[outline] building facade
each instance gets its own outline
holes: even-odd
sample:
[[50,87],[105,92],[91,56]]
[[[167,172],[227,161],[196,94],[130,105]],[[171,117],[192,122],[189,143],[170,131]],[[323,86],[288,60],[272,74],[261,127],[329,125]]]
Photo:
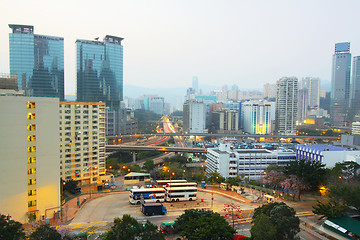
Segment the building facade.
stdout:
[[347,148],[329,145],[316,144],[312,145],[295,145],[296,155],[296,160],[316,161],[320,162],[326,165],[327,168],[331,168],[335,166],[336,163],[340,163],[349,161],[353,161],[359,164],[360,162],[360,151],[351,151]]
[[216,172],[226,178],[240,176],[244,176],[251,180],[258,180],[264,177],[264,170],[271,164],[275,164],[279,166],[286,166],[290,161],[294,161],[296,158],[295,152],[290,150],[286,151],[271,151],[264,149],[233,149],[230,143],[221,143],[219,148],[208,148],[206,155],[207,159],[206,162],[206,171],[207,175],[211,173]]
[[[1,133],[1,140],[0,148],[1,156],[0,167],[2,171],[0,175],[1,186],[0,203],[0,211],[2,214],[9,215],[15,220],[24,223],[34,220],[38,220],[48,218],[53,218],[60,209],[60,197],[59,144],[59,98],[15,96],[0,96],[0,111],[2,115],[0,119],[0,125],[3,126]],[[50,208],[52,211],[45,211]]]
[[277,85],[275,84],[266,83],[264,86],[264,98],[276,98],[277,89]]
[[252,134],[270,134],[272,130],[271,126],[272,124],[272,113],[271,109],[272,107],[270,102],[262,101],[248,101],[243,103],[241,108],[242,112],[242,125],[243,131]]
[[352,135],[360,135],[360,122],[353,122],[352,125]]
[[60,37],[49,36],[34,34],[34,27],[30,25],[20,25],[8,24],[12,31],[9,35],[10,74],[17,76],[19,90],[24,90],[26,96],[47,97],[57,97],[64,101],[64,39]]
[[60,102],[60,176],[64,181],[73,180],[83,184],[95,183],[100,180],[100,176],[105,174],[105,103],[99,102]]
[[150,111],[151,111],[157,114],[162,115],[164,114],[164,107],[165,103],[164,102],[164,98],[162,97],[153,97],[152,99],[151,97],[150,104]]
[[123,38],[107,35],[106,35],[103,41],[91,40],[76,40],[77,58],[77,100],[80,102],[97,102],[101,101],[106,103],[106,106],[111,108],[112,110],[116,110],[120,108],[120,103],[123,99],[123,46],[120,44]]
[[236,132],[240,129],[238,129],[239,116],[238,111],[234,110],[226,109],[221,109],[223,110],[213,111],[211,113],[211,122],[210,127],[211,125],[211,130],[216,130],[216,132],[223,132],[221,133],[228,132]]
[[350,86],[351,60],[350,45],[349,41],[342,43],[337,43],[335,46],[335,52],[333,56],[332,69],[331,89],[330,104],[330,113],[333,125],[341,127],[346,125],[346,120],[347,122],[349,104]]
[[184,103],[183,108],[183,131],[187,133],[206,133],[208,132],[206,128],[205,122],[206,116],[206,107],[204,103],[201,99],[197,99],[199,100],[188,100]]
[[360,56],[357,56],[353,57],[352,79],[351,88],[351,98],[350,107],[351,111],[350,112],[351,116],[350,120],[353,121],[360,121],[360,71]]
[[298,79],[295,77],[283,77],[277,81],[277,88],[276,111],[276,123],[275,121],[276,131],[280,134],[295,134],[296,132],[297,109],[298,93]]

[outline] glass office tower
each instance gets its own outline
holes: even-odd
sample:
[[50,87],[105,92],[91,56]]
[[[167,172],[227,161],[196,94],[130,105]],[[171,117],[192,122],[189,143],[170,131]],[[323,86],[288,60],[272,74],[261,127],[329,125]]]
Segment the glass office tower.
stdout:
[[87,102],[94,101],[101,101],[106,103],[106,106],[113,110],[116,110],[120,108],[120,103],[123,99],[123,46],[120,44],[123,38],[107,35],[104,39],[104,41],[90,40],[76,40],[77,56],[77,100]]
[[332,74],[331,87],[330,112],[333,125],[338,127],[345,126],[346,122],[348,118],[348,112],[350,96],[350,83],[351,61],[350,44],[351,43],[347,42],[335,44],[335,52],[333,56]]
[[64,39],[60,37],[47,36],[34,34],[34,27],[30,25],[18,25],[8,24],[12,31],[9,35],[10,74],[16,74],[18,79],[18,88],[25,91],[25,94],[29,96],[44,97],[58,97],[62,100],[64,100]]

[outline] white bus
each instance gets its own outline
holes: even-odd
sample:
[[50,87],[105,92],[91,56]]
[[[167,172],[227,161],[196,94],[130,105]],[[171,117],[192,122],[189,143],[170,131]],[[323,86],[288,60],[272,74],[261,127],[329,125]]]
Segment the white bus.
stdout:
[[196,187],[197,185],[197,183],[195,182],[191,182],[179,183],[175,183],[169,182],[171,183],[167,183],[165,187]]
[[186,201],[191,201],[196,200],[197,194],[197,188],[195,187],[165,187],[165,201],[171,202]]
[[155,183],[158,188],[165,187],[167,183],[185,183],[188,181],[184,180],[156,180]]
[[164,202],[165,196],[165,192],[164,188],[144,188],[142,189],[131,189],[129,195],[129,202],[132,204],[141,204],[142,202],[143,199],[144,201],[144,203],[148,203],[157,202],[157,203]]

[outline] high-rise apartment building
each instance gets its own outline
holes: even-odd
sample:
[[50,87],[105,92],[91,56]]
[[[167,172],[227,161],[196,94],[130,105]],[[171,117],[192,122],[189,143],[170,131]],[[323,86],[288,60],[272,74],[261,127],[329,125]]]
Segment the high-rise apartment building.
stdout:
[[330,106],[330,113],[333,126],[345,126],[348,114],[349,103],[350,87],[351,60],[350,46],[349,42],[335,44],[335,52],[333,56],[332,71],[331,87]]
[[83,184],[87,184],[99,181],[99,176],[104,175],[105,173],[105,103],[99,102],[60,102],[60,176],[64,181],[71,180],[78,181]]
[[278,85],[274,84],[266,83],[264,86],[264,98],[276,98],[277,86]]
[[1,156],[0,167],[1,171],[0,178],[1,183],[0,208],[1,213],[7,215],[11,215],[14,220],[24,223],[35,220],[49,218],[53,218],[60,209],[60,177],[59,164],[60,160],[59,151],[59,98],[16,96],[0,96],[0,110],[1,114],[0,123],[1,127],[0,148]]
[[276,121],[275,123],[276,131],[281,134],[296,134],[297,105],[298,97],[298,79],[295,77],[283,77],[277,81],[277,88],[276,111]]
[[157,114],[162,115],[164,114],[164,98],[162,97],[154,97],[150,99],[150,111],[151,111]]
[[360,56],[354,56],[353,59],[352,79],[351,88],[351,97],[350,108],[351,120],[356,121],[360,121]]
[[107,107],[110,107],[112,111],[120,108],[120,103],[123,99],[123,46],[120,44],[123,38],[107,35],[106,34],[104,41],[90,40],[76,40],[77,58],[77,100],[83,102],[96,102],[100,101],[105,102]]
[[239,115],[237,110],[235,110],[225,109],[227,108],[211,112],[211,121],[210,125],[212,130],[216,130],[219,133],[230,132],[234,132],[238,131],[239,119]]
[[313,108],[319,107],[320,103],[320,79],[318,78],[311,77],[307,77],[302,79],[301,84],[299,89],[307,89],[308,91],[308,107]]
[[198,99],[196,100],[188,100],[184,103],[183,108],[183,131],[187,133],[206,133],[208,132],[205,125],[206,113],[206,108],[205,104],[202,99]]
[[243,131],[247,133],[254,134],[270,134],[272,130],[271,127],[271,120],[272,116],[271,112],[271,103],[262,101],[249,101],[242,103],[241,109],[242,111],[242,123]]
[[9,35],[10,74],[17,75],[19,90],[25,90],[25,95],[29,96],[44,97],[58,97],[62,100],[64,100],[64,39],[60,37],[49,36],[34,34],[34,27],[30,25],[20,25],[8,24],[12,31]]

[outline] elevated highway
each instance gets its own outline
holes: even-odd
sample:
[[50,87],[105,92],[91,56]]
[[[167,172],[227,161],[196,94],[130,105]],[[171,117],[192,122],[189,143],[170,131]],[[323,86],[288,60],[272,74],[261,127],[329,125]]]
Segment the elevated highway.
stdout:
[[160,136],[176,136],[187,137],[194,136],[215,137],[222,138],[220,137],[237,138],[279,138],[277,139],[284,138],[300,138],[325,139],[334,140],[341,139],[341,137],[325,136],[319,136],[297,135],[285,135],[255,134],[231,134],[209,133],[194,133],[190,134],[186,133],[154,133],[150,134],[143,134],[123,135],[107,136],[107,139],[117,139],[125,137],[139,137]]
[[179,147],[175,147],[155,146],[145,146],[125,145],[106,145],[106,151],[126,150],[141,151],[151,151],[170,152],[178,152],[197,153],[206,153],[206,148],[199,148]]

